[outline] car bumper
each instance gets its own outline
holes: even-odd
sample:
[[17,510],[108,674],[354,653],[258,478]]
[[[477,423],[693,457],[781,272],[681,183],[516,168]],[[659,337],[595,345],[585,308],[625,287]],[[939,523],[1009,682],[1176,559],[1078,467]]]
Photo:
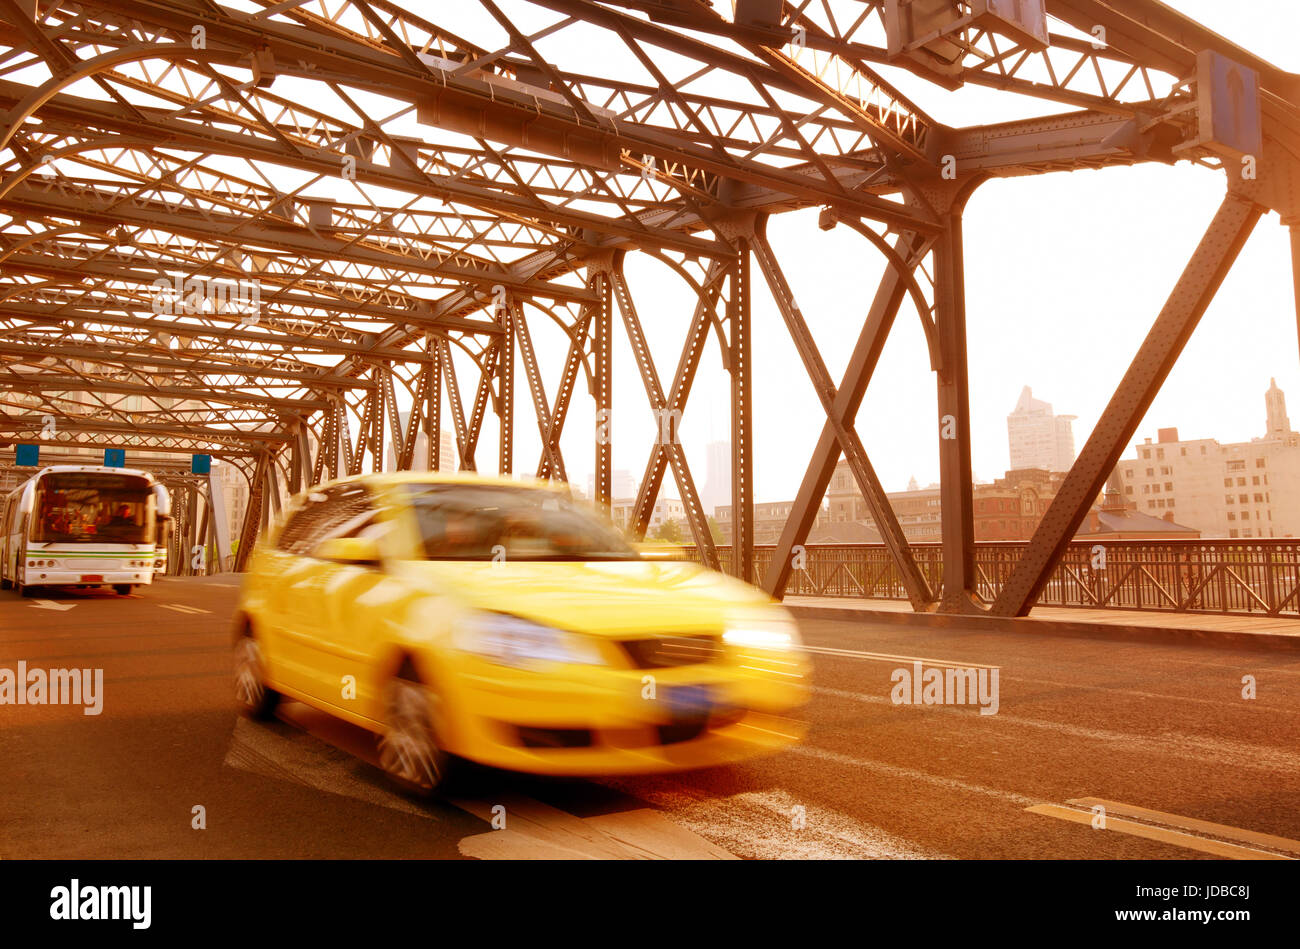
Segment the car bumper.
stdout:
[[802,740],[806,729],[795,713],[807,700],[808,665],[803,657],[786,653],[750,661],[750,669],[737,663],[640,670],[577,669],[566,675],[528,673],[473,660],[451,683],[435,686],[447,712],[444,739],[449,751],[485,765],[538,774],[585,776],[650,773],[706,767],[773,752]]

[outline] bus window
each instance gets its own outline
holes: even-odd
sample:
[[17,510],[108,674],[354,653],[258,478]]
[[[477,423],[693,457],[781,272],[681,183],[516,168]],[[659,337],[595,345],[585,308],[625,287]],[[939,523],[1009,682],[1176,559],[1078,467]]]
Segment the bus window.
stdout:
[[113,475],[57,472],[44,476],[38,484],[30,539],[37,543],[63,543],[80,542],[122,544],[148,544],[154,541],[154,519],[153,496],[147,483],[138,478]]

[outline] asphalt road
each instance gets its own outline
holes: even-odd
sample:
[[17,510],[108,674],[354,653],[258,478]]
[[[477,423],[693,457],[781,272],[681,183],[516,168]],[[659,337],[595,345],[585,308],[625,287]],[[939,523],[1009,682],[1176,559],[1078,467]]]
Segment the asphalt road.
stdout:
[[[804,712],[811,730],[801,747],[759,761],[679,775],[611,780],[547,780],[475,768],[451,803],[419,804],[391,791],[374,766],[370,736],[291,702],[272,724],[252,724],[234,714],[229,675],[229,621],[239,578],[167,579],[135,596],[57,594],[35,601],[0,592],[0,667],[103,668],[103,712],[89,717],[80,707],[0,705],[0,857],[352,857],[1127,858],[1300,857],[1300,659],[1289,655],[826,620],[802,621],[805,640],[815,650],[814,699]],[[981,714],[978,705],[906,705],[891,700],[895,669],[912,670],[916,658],[931,666],[998,669],[997,714]],[[1242,697],[1245,676],[1254,677],[1255,699]]]

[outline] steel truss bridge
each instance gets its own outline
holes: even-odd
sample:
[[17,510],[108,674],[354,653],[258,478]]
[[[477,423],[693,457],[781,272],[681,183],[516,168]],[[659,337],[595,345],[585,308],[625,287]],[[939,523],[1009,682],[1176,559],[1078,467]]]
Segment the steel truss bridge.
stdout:
[[[673,421],[686,409],[703,352],[717,340],[730,381],[735,573],[781,595],[841,455],[867,500],[900,587],[915,609],[1024,615],[1034,603],[1255,224],[1271,209],[1290,227],[1300,283],[1300,81],[1154,0],[1051,0],[1016,3],[978,0],[738,0],[513,0],[401,3],[390,0],[0,0],[0,446],[35,441],[55,451],[111,442],[135,453],[208,453],[239,468],[251,487],[233,566],[240,567],[283,492],[382,465],[438,467],[443,419],[449,417],[460,465],[474,469],[486,413],[499,419],[498,468],[567,481],[561,438],[581,375],[595,409],[596,501],[610,502],[611,343],[626,332],[651,410]],[[1225,197],[1041,524],[991,598],[980,596],[974,538],[963,278],[962,206],[990,178],[1180,159],[1223,170]],[[920,311],[937,388],[943,539],[938,570],[918,567],[855,428],[855,415],[904,299]],[[751,302],[759,279],[774,298],[826,415],[782,538],[754,575]],[[841,380],[832,379],[765,232],[771,214],[820,207],[822,227],[847,226],[887,263]],[[695,310],[675,368],[656,366],[623,269],[636,253],[662,260],[695,295]],[[1051,116],[962,128],[935,121],[883,76],[882,67],[901,68],[941,88],[984,87],[1052,103]],[[672,425],[647,450],[631,525],[643,534],[670,471],[702,560],[720,564],[687,458]],[[217,485],[175,471],[180,538],[208,540],[226,562]],[[563,365],[544,366],[532,341],[539,320],[561,327],[569,342]],[[519,403],[531,404],[541,457],[518,458],[513,439]],[[317,184],[346,179],[360,200],[322,201]],[[442,25],[470,6],[485,25],[469,36]],[[403,422],[396,397],[403,389],[415,408]]]

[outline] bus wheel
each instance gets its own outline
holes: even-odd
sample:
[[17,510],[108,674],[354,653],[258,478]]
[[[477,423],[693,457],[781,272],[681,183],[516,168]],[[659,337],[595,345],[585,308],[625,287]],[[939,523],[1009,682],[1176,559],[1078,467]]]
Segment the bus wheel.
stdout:
[[19,583],[15,585],[22,597],[33,597],[38,593],[40,588],[35,586],[27,585]]
[[132,587],[130,584],[114,584],[113,588],[116,593],[121,596],[127,596],[131,593]]
[[13,585],[12,581],[0,576],[0,590],[5,590],[10,589]]

